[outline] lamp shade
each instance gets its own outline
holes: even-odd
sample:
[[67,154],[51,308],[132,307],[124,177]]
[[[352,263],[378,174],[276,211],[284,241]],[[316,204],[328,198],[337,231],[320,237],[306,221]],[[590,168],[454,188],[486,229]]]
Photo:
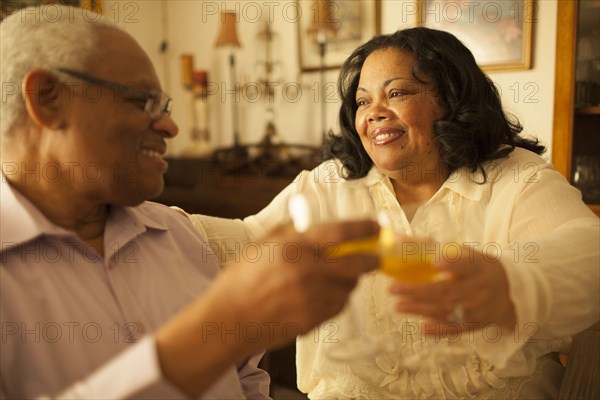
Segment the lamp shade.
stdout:
[[338,27],[337,28],[336,9],[336,3],[332,0],[317,0],[314,14],[312,17],[312,22],[308,29],[308,34],[314,34],[320,32],[325,32],[331,34],[336,34]]
[[182,78],[182,83],[186,86],[192,87],[193,83],[194,65],[193,54],[183,54],[181,56]]
[[242,47],[238,39],[236,28],[236,13],[234,12],[227,11],[221,13],[221,24],[219,34],[217,38],[215,43],[215,47],[225,47],[223,46]]

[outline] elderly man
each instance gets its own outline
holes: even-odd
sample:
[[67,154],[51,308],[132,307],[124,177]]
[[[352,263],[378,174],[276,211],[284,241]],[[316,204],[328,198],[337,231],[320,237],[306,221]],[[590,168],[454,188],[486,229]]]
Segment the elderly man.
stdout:
[[[178,133],[170,114],[171,100],[162,90],[150,60],[134,39],[114,26],[73,9],[53,6],[53,20],[29,12],[8,17],[1,25],[1,54],[2,108],[1,131],[2,178],[0,189],[1,212],[0,282],[2,338],[0,357],[0,398],[107,398],[145,397],[268,398],[266,374],[257,368],[257,352],[288,342],[341,309],[360,274],[376,267],[375,257],[354,255],[331,261],[325,258],[324,244],[375,234],[377,227],[367,221],[316,227],[300,236],[284,226],[261,242],[259,262],[233,264],[217,277],[217,260],[187,220],[162,205],[145,202],[163,189],[165,141]],[[286,259],[282,244],[295,242],[294,260]]]

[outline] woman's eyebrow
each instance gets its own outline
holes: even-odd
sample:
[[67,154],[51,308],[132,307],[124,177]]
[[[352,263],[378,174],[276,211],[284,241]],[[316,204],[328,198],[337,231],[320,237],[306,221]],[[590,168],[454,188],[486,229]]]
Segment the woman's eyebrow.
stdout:
[[[387,80],[383,82],[383,87],[387,87],[388,86],[393,82],[397,80],[403,80],[411,82],[415,81],[412,79],[399,76],[400,77],[394,77]],[[359,91],[366,92],[368,91],[366,89],[362,87],[358,87],[356,91],[359,92]]]

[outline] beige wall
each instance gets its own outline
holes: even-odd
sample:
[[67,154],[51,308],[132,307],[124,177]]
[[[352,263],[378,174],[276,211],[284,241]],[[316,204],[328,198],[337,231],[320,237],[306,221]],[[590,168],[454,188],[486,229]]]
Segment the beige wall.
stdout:
[[[281,62],[279,70],[282,86],[286,84],[302,88],[302,94],[293,102],[285,99],[281,87],[275,94],[275,121],[280,135],[285,142],[319,144],[320,108],[315,99],[319,74],[300,74],[297,50],[297,28],[293,21],[295,17],[294,0],[264,1],[225,1],[171,0],[119,1],[105,0],[105,15],[118,23],[137,38],[153,59],[166,91],[175,99],[174,117],[182,130],[171,146],[171,154],[180,154],[189,137],[190,123],[184,90],[181,84],[179,57],[183,52],[195,54],[196,69],[207,69],[211,81],[228,82],[227,51],[213,48],[219,25],[219,10],[238,10],[241,17],[238,27],[238,34],[243,47],[237,51],[237,78],[243,82],[255,82],[263,75],[257,63],[262,60],[265,49],[256,37],[262,25],[258,17],[271,20],[273,29],[278,35],[273,45],[275,56]],[[527,132],[537,136],[547,145],[551,145],[554,86],[554,65],[556,29],[556,0],[537,0],[538,12],[534,31],[533,54],[533,68],[525,71],[498,71],[489,74],[501,90],[505,108],[519,117]],[[238,109],[242,142],[256,142],[262,137],[267,118],[266,106],[269,98],[265,95],[255,101],[243,96],[239,97]],[[235,96],[221,91],[209,98],[212,143],[217,147],[232,144],[231,109],[230,102]],[[415,21],[408,11],[414,2],[410,0],[382,0],[382,32],[388,33],[400,28],[412,26]],[[338,101],[327,103],[327,124],[335,130]],[[165,53],[158,52],[161,40],[167,40],[170,46]],[[337,71],[327,73],[327,82],[335,82]]]

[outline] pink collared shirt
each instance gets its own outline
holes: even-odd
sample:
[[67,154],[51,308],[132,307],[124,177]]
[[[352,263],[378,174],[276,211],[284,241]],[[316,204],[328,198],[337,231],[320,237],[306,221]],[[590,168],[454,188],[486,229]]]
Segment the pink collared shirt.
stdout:
[[[137,207],[112,207],[106,226],[104,237],[105,257],[99,257],[73,233],[51,223],[34,205],[8,184],[3,174],[0,183],[0,312],[1,331],[0,344],[0,398],[37,398],[51,397],[89,399],[146,398],[185,398],[184,394],[174,387],[162,377],[157,359],[153,332],[208,287],[218,271],[218,262],[202,238],[185,218],[161,205],[147,202]],[[221,399],[268,398],[269,376],[257,367],[260,354],[233,366],[204,394],[202,398]]]

